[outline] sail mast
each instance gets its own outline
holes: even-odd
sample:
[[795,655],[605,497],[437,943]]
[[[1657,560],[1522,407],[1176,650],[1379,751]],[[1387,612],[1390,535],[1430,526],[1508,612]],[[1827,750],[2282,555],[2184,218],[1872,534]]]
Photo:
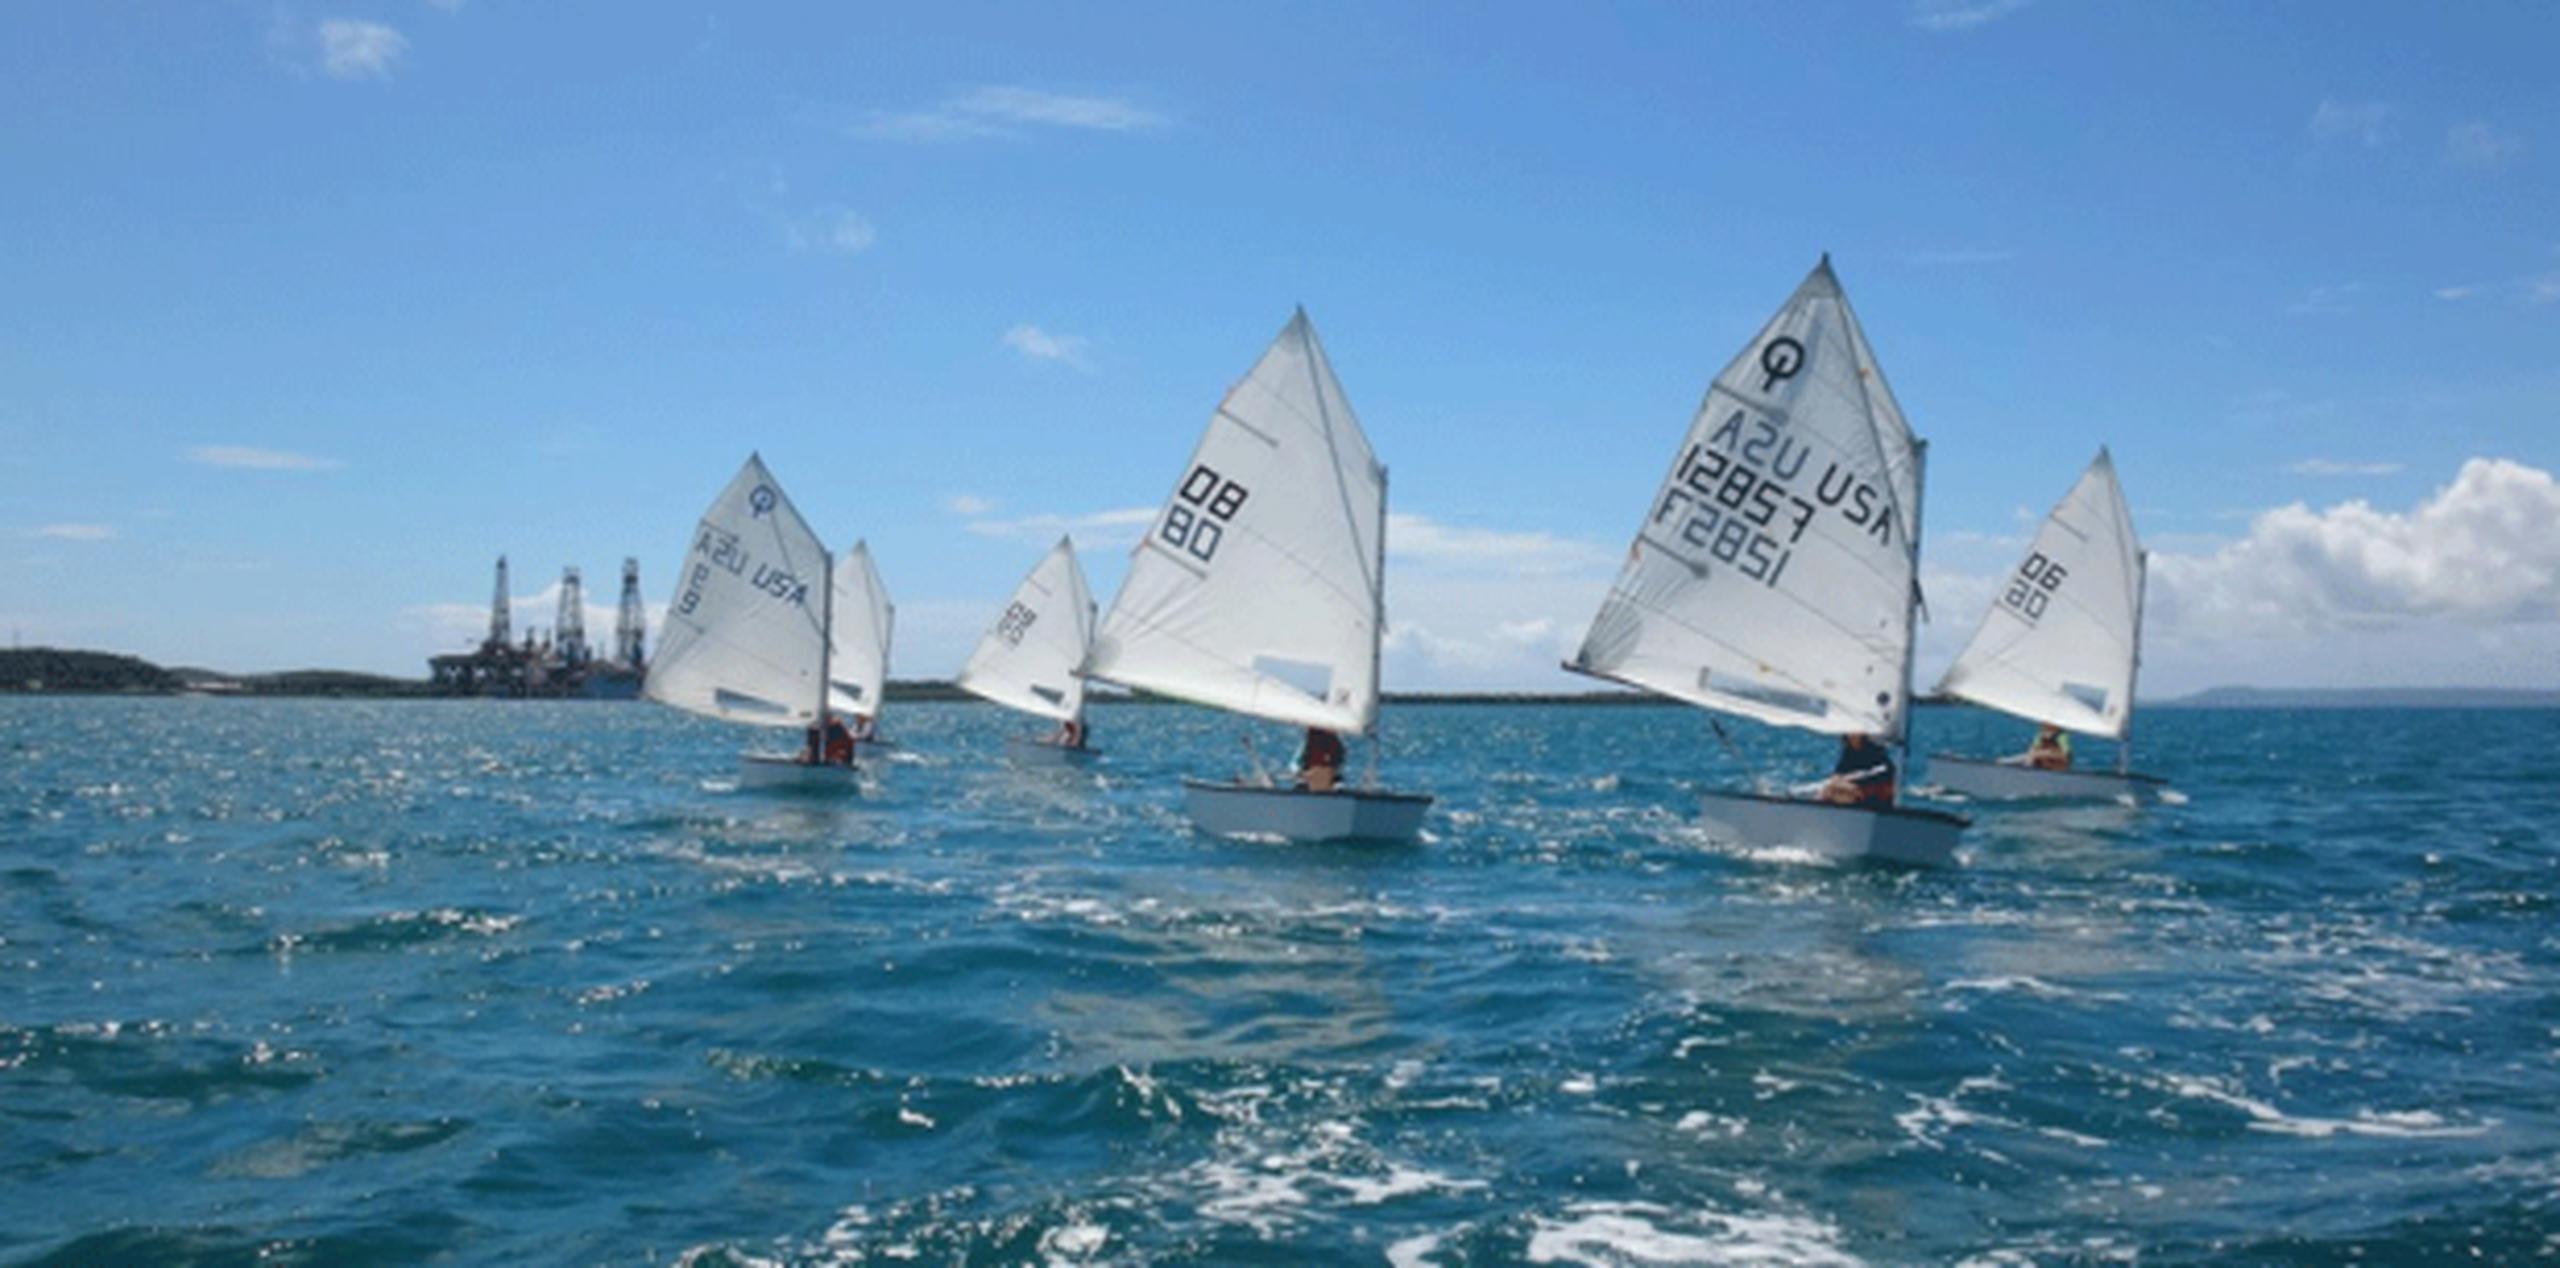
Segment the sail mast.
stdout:
[[2133,722],[2136,706],[2135,696],[2141,661],[2141,635],[2144,610],[2147,605],[2148,550],[2137,553],[2136,596],[2132,634],[2131,664],[2128,671],[2124,730],[2119,741],[2118,770],[2119,775],[2129,773]]
[[828,719],[831,684],[831,661],[833,630],[833,556],[821,546],[820,557],[824,594],[822,608],[816,725],[819,729],[822,758],[826,723]]
[[[1916,625],[1922,597],[1919,576],[1919,560],[1923,506],[1925,502],[1925,471],[1928,442],[1916,437],[1912,441],[1913,483],[1909,551],[1912,557],[1911,581],[1904,626],[1904,643],[1900,682],[1901,701],[1896,740],[1902,754],[1899,769],[1907,775],[1909,764],[1909,740],[1915,703],[1912,698],[1913,665],[1916,648]],[[1895,799],[1899,805],[1901,779],[1896,779]]]

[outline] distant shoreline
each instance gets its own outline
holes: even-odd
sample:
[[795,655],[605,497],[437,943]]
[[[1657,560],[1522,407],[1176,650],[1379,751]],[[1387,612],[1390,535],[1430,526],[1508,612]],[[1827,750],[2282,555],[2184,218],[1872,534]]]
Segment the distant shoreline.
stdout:
[[[410,699],[454,699],[436,692],[427,680],[315,669],[240,675],[196,668],[165,668],[131,655],[71,649],[23,648],[0,650],[0,695]],[[2141,709],[2307,710],[2375,708],[2414,709],[2560,709],[2560,690],[2485,687],[2293,688],[2217,687],[2186,696],[2140,702]],[[1568,692],[1387,692],[1385,703],[1475,706],[1684,706],[1633,690],[1610,689]],[[888,702],[983,702],[945,680],[891,680],[884,692]],[[1095,696],[1102,704],[1155,704],[1175,702],[1143,693]],[[1961,701],[1923,695],[1921,707],[1964,707]]]

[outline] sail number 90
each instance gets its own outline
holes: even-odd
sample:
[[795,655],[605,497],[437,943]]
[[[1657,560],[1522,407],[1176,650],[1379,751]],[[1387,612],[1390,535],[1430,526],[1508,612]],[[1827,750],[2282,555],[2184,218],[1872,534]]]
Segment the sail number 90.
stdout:
[[2003,595],[2002,602],[2032,623],[2040,619],[2054,594],[2067,577],[2067,568],[2057,561],[2050,560],[2040,552],[2034,552],[2021,566],[2011,585]]
[[1018,646],[1037,620],[1038,613],[1026,605],[1017,601],[1010,604],[999,620],[997,631],[1009,646]]
[[1195,467],[1182,482],[1159,530],[1160,541],[1205,563],[1212,559],[1233,516],[1240,510],[1250,493],[1244,486],[1225,478],[1204,464]]

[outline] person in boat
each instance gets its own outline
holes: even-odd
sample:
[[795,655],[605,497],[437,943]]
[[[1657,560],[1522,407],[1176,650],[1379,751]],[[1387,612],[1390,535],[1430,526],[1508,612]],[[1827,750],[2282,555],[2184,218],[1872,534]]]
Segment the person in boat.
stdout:
[[823,751],[824,764],[850,767],[855,764],[855,737],[842,718],[830,716],[825,723]]
[[812,723],[806,730],[804,737],[804,746],[798,761],[805,765],[817,765],[821,760],[824,741],[822,723]]
[[1346,759],[1345,747],[1339,735],[1328,729],[1310,726],[1299,756],[1296,783],[1302,789],[1318,792],[1334,791],[1339,785],[1340,775]]
[[1821,787],[1820,800],[1836,804],[1864,806],[1892,806],[1895,798],[1897,775],[1889,750],[1869,735],[1862,733],[1844,735],[1834,771]]
[[2054,725],[2044,724],[2023,756],[2024,765],[2035,769],[2050,770],[2068,770],[2072,764],[2072,751],[2069,737]]
[[1046,741],[1061,748],[1082,749],[1086,747],[1086,726],[1081,716],[1062,720],[1059,727]]
[[876,723],[869,713],[857,712],[853,716],[853,720],[850,733],[853,741],[867,743],[877,740]]

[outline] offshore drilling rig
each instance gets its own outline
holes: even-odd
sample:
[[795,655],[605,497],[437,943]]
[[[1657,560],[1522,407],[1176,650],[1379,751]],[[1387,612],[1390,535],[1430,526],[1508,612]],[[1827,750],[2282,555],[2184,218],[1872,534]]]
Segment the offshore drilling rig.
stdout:
[[471,651],[430,656],[431,683],[439,694],[459,696],[619,699],[637,698],[645,676],[646,615],[640,596],[637,558],[625,559],[614,643],[610,656],[598,657],[586,638],[581,571],[574,565],[564,568],[553,626],[546,632],[528,626],[520,641],[514,637],[507,560],[502,554],[497,562],[488,634]]

